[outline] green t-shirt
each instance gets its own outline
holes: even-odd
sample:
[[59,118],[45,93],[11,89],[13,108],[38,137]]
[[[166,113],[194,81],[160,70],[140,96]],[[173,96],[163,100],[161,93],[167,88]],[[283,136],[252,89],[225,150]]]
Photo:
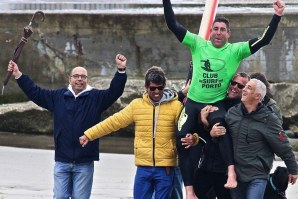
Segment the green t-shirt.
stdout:
[[187,97],[192,100],[201,103],[213,103],[221,100],[225,98],[226,94],[230,81],[235,74],[238,68],[241,61],[245,58],[251,55],[248,42],[230,43],[226,43],[222,48],[217,48],[212,45],[211,41],[207,41],[202,38],[196,34],[191,33],[187,31],[182,43],[187,46],[190,50],[192,55],[193,66],[193,70],[192,81],[188,92]]

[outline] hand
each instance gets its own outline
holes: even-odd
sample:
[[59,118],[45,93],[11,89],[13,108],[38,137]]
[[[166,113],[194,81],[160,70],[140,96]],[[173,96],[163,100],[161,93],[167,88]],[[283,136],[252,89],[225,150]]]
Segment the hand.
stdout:
[[81,136],[79,139],[80,143],[82,146],[83,147],[84,147],[88,144],[89,140],[87,136],[85,135]]
[[289,181],[288,182],[292,184],[292,185],[296,183],[298,176],[298,175],[295,175],[289,174]]
[[21,76],[22,74],[19,70],[18,66],[14,61],[10,60],[10,62],[9,62],[7,71],[10,72],[12,72],[12,75],[16,77],[17,78]]
[[181,142],[183,146],[185,146],[186,149],[191,147],[196,141],[196,139],[195,141],[196,137],[189,133],[187,134],[186,134],[185,138],[181,138]]
[[216,123],[212,128],[210,132],[211,137],[217,137],[225,135],[226,131],[226,128],[223,126],[219,126],[220,123]]
[[281,0],[277,0],[273,2],[273,6],[275,11],[275,14],[279,15],[277,16],[282,16],[283,13],[285,8],[285,3]]
[[125,69],[126,68],[126,64],[127,60],[126,57],[120,54],[117,54],[115,59],[118,69]]
[[201,122],[203,123],[205,127],[208,127],[209,125],[209,123],[207,119],[209,115],[209,113],[213,112],[219,109],[217,108],[219,107],[208,105],[206,106],[202,109],[201,110],[200,114],[201,118]]

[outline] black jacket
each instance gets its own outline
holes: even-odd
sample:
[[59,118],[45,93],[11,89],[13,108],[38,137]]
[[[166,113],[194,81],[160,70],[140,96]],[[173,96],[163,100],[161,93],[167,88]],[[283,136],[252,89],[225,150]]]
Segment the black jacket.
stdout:
[[285,162],[290,174],[298,174],[298,166],[293,152],[287,137],[282,128],[281,123],[277,116],[267,107],[261,104],[259,106],[255,112],[248,113],[244,105],[242,103],[230,108],[226,116],[226,121],[229,129],[228,130],[231,134],[233,142],[235,165],[238,181],[247,182],[258,178],[263,179],[267,179],[273,163],[274,155],[275,154],[281,158]]
[[88,89],[77,97],[75,97],[69,89],[63,88],[55,90],[50,90],[42,88],[35,84],[28,76],[23,74],[17,81],[20,87],[28,97],[31,100],[38,105],[48,110],[53,113],[54,121],[55,160],[56,161],[70,163],[81,163],[90,162],[95,160],[99,160],[99,141],[90,142],[86,147],[82,148],[79,142],[79,137],[83,135],[84,131],[101,121],[101,113],[109,107],[122,95],[127,78],[127,74],[121,74],[117,72],[111,82],[110,87],[106,90],[100,90],[93,88]]

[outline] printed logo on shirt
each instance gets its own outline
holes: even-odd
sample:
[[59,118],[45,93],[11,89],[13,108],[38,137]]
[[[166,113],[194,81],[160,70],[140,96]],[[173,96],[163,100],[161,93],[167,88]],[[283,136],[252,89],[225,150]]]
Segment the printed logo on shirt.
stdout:
[[202,65],[201,68],[205,70],[207,72],[217,72],[222,70],[225,66],[226,65],[224,60],[212,58],[207,58],[209,59],[201,60]]
[[203,64],[204,65],[200,67],[207,72],[203,72],[202,80],[201,78],[199,81],[203,87],[201,88],[218,88],[222,86],[222,83],[223,79],[219,79],[219,75],[217,72],[221,71],[225,66],[225,62],[222,60],[216,59],[210,58],[212,59],[201,60],[201,61]]

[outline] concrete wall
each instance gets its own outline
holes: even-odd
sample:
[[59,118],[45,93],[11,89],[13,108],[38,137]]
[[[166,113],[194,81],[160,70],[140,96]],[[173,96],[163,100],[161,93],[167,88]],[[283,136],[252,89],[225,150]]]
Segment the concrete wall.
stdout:
[[[35,81],[49,88],[54,88],[65,85],[67,78],[66,74],[75,66],[82,65],[87,67],[90,76],[111,76],[115,71],[114,57],[118,53],[122,53],[128,57],[128,73],[131,78],[141,78],[147,68],[153,65],[163,66],[169,79],[186,79],[190,54],[188,49],[179,43],[173,34],[167,29],[163,15],[140,15],[92,14],[47,14],[45,22],[40,22],[38,16],[33,24],[34,32],[27,43],[19,60],[20,70],[31,75]],[[283,81],[297,83],[298,67],[298,51],[297,47],[298,24],[296,14],[290,13],[283,17],[272,43],[244,61],[239,70],[247,72],[253,72],[257,71],[264,72],[271,81],[278,82]],[[23,33],[23,27],[27,25],[31,18],[32,14],[1,14],[0,31],[0,40],[2,48],[0,52],[0,78],[5,75],[8,62]],[[230,19],[232,31],[231,42],[243,41],[260,35],[271,19],[272,14],[224,14]],[[192,32],[198,32],[201,19],[201,15],[178,15],[177,20]],[[11,80],[5,91],[7,93],[19,92],[14,80]]]

